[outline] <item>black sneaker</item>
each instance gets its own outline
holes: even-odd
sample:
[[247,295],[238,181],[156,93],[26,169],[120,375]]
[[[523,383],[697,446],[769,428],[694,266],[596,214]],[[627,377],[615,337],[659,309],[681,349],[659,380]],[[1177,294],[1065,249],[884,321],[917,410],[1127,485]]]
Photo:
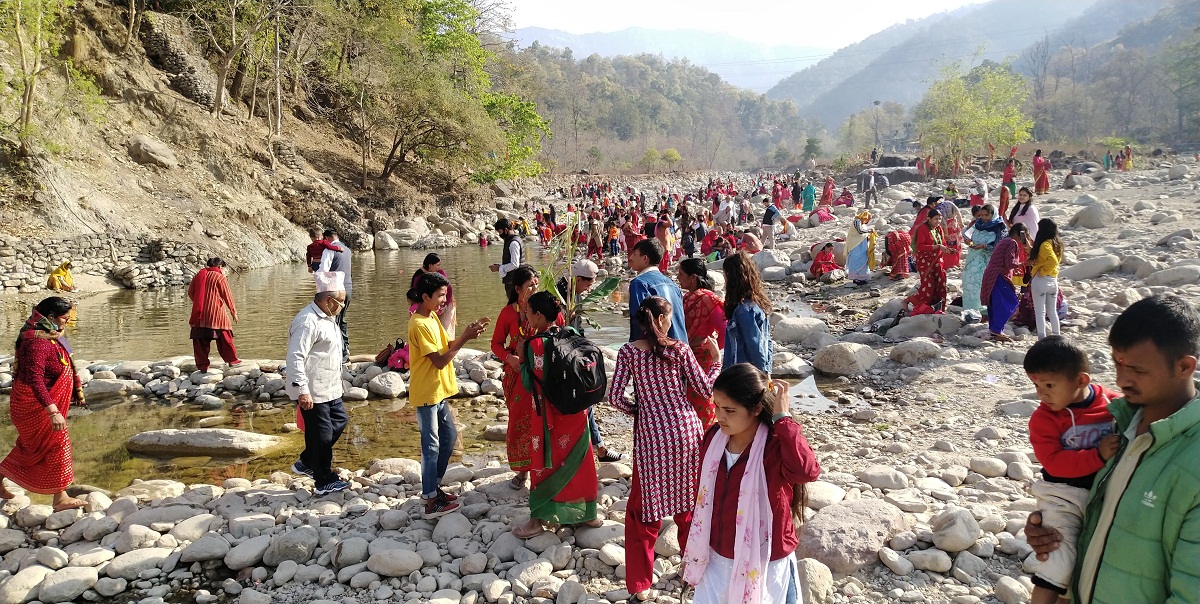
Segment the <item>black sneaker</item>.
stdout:
[[298,460],[292,464],[290,469],[293,473],[307,476],[311,478],[315,475],[312,470],[308,468],[302,461]]
[[322,486],[316,488],[315,494],[320,496],[349,489],[350,485],[348,482],[340,480],[334,480],[334,481]]
[[424,511],[424,519],[431,519],[440,517],[452,512],[457,511],[459,504],[454,502],[448,501],[439,496],[432,500],[426,501]]

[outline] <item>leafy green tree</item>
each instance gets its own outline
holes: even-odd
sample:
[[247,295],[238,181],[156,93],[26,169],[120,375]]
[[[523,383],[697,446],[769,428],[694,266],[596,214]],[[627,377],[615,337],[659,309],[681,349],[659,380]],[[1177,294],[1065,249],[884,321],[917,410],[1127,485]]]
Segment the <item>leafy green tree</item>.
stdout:
[[969,153],[982,152],[988,143],[993,143],[997,148],[1014,146],[1028,140],[1033,123],[1021,110],[1027,94],[1022,77],[1012,71],[1008,65],[986,63],[973,69],[967,75],[961,75],[956,65],[946,66],[942,72],[942,77],[931,85],[925,96],[914,110],[917,131],[925,147],[933,149],[957,164]]
[[474,178],[480,182],[491,182],[537,175],[543,171],[536,158],[541,148],[542,136],[552,136],[549,127],[549,122],[538,114],[534,103],[509,94],[488,92],[484,96],[484,107],[490,117],[498,123],[504,134],[503,154],[489,154],[490,166],[475,174]]
[[661,160],[668,164],[668,171],[672,170],[674,164],[680,162],[682,158],[678,150],[672,147],[665,150],[662,153]]
[[820,138],[814,137],[808,137],[805,142],[804,157],[807,159],[814,159],[820,156],[822,152]]
[[662,158],[661,154],[655,147],[648,147],[645,151],[639,163],[640,166],[644,168],[646,172],[652,172]]
[[35,116],[39,113],[38,92],[39,81],[46,72],[61,67],[72,69],[70,58],[59,56],[59,51],[70,13],[73,9],[73,0],[8,0],[0,9],[0,38],[17,56],[15,83],[20,100],[17,118],[14,123],[19,143],[19,153],[25,157],[33,155],[36,135]]

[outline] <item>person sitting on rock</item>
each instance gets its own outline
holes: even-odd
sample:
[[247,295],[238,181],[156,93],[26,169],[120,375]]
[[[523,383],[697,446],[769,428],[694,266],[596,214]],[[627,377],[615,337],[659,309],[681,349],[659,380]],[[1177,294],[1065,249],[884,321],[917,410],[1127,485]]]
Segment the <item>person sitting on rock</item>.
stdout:
[[1078,534],[1088,494],[1097,473],[1120,447],[1120,437],[1114,433],[1113,418],[1107,409],[1109,402],[1121,395],[1091,382],[1087,354],[1081,347],[1060,336],[1051,336],[1035,343],[1025,354],[1024,369],[1036,388],[1040,404],[1029,419],[1030,440],[1039,463],[1043,466],[1042,480],[1033,483],[1032,492],[1047,524],[1057,527],[1065,537],[1059,548],[1046,561],[1037,563],[1034,573],[1032,604],[1054,604],[1067,594],[1076,558],[1075,538]]
[[73,266],[72,262],[66,261],[59,266],[49,275],[46,286],[48,290],[70,292],[76,289],[70,270]]
[[828,242],[823,247],[815,256],[809,271],[814,277],[818,278],[827,273],[842,268],[835,262],[834,245],[832,242]]

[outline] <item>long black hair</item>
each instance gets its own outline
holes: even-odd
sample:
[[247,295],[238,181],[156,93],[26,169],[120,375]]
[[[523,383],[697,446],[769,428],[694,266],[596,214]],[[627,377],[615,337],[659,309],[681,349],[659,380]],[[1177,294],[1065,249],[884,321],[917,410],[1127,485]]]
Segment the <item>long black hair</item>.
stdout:
[[[750,363],[737,363],[722,371],[713,384],[713,391],[721,393],[756,416],[759,421],[767,425],[768,429],[773,429],[773,418],[777,409],[787,413],[787,401],[777,401],[772,391],[769,376]],[[805,484],[793,484],[792,512],[797,525],[803,518],[803,511],[807,500]]]
[[[1024,216],[1032,204],[1034,193],[1027,187],[1021,187],[1018,192],[1018,196],[1017,203],[1015,203],[1008,217],[1008,222],[1012,223],[1017,215]],[[1022,192],[1026,193],[1029,197],[1030,202],[1022,203],[1021,204],[1019,194]]]
[[552,324],[556,321],[561,312],[561,307],[553,294],[547,291],[541,291],[533,294],[528,301],[531,312],[541,315],[546,318],[548,322]]
[[430,266],[440,263],[442,261],[438,253],[432,252],[426,255],[423,261],[422,265],[422,269],[428,271]]
[[504,279],[504,283],[508,304],[515,304],[518,300],[517,287],[521,286],[537,276],[536,270],[531,266],[527,264],[522,264],[508,273]]
[[708,273],[707,265],[700,258],[688,258],[681,261],[678,268],[685,273],[696,278],[698,289],[713,290],[713,285],[712,280]]
[[1051,218],[1044,218],[1039,221],[1037,234],[1034,240],[1029,258],[1031,262],[1036,259],[1043,243],[1050,242],[1055,255],[1061,259],[1063,249],[1057,225]]

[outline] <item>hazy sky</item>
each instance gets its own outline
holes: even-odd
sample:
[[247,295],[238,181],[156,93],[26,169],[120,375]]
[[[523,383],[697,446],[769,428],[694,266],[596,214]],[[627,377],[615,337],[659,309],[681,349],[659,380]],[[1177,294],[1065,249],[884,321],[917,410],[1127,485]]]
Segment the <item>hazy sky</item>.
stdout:
[[979,0],[618,0],[581,1],[577,0],[510,0],[516,28],[534,26],[567,31],[573,33],[610,32],[634,26],[656,29],[693,29],[721,32],[741,38],[764,41],[769,44],[813,46],[836,49],[860,40],[895,23],[983,1]]

